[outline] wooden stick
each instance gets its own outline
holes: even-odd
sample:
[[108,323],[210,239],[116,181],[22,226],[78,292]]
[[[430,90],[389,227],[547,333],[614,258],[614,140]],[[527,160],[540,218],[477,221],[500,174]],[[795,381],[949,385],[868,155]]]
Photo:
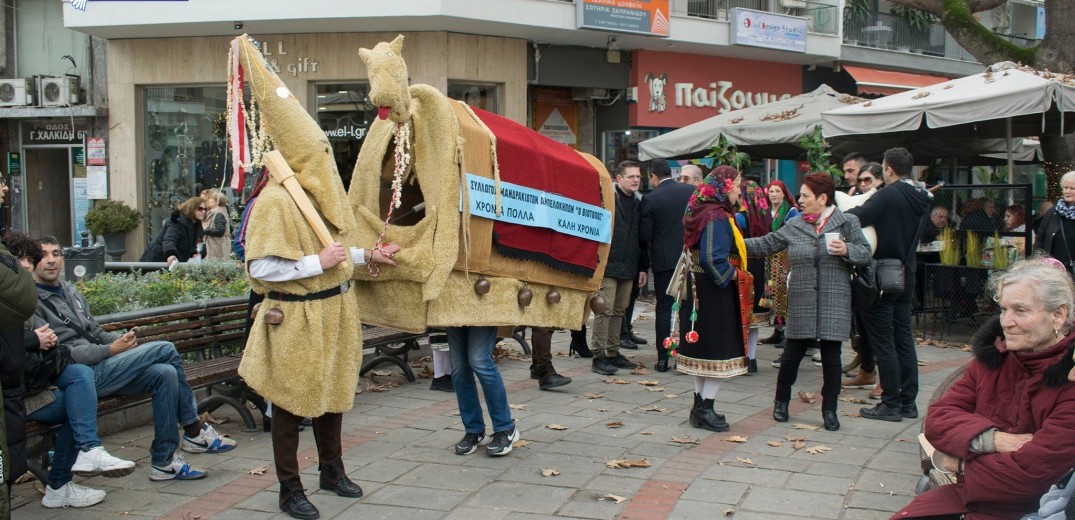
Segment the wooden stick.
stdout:
[[[283,185],[294,200],[296,204],[324,247],[330,246],[335,242],[322,218],[313,206],[306,193],[298,182],[293,171],[277,149],[265,154],[265,163],[272,177]],[[346,267],[348,261],[342,261],[339,265]]]

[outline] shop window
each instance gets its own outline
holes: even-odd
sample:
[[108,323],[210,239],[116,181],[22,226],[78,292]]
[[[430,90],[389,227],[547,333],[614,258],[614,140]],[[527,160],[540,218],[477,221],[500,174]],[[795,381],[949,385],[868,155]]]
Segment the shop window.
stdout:
[[225,112],[227,96],[225,85],[194,87],[146,87],[143,91],[143,133],[142,140],[146,205],[148,221],[147,238],[155,236],[176,206],[204,189],[221,186],[228,178],[229,162],[226,137]]
[[330,140],[337,167],[345,187],[349,187],[356,159],[370,124],[376,117],[376,109],[368,101],[368,82],[319,84],[315,88],[315,98],[314,103],[317,122]]
[[447,97],[462,101],[467,104],[495,114],[500,114],[499,107],[499,86],[494,84],[480,84],[455,82],[449,81],[447,89]]

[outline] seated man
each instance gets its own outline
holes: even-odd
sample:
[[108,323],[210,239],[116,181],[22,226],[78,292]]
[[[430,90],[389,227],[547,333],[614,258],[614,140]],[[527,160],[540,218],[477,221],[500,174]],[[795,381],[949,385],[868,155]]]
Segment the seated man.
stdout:
[[[73,362],[93,367],[98,398],[114,395],[135,395],[151,391],[155,433],[151,448],[151,469],[149,477],[153,481],[202,479],[206,476],[206,471],[192,468],[183,458],[176,448],[193,453],[219,453],[232,450],[236,445],[235,441],[216,432],[211,425],[201,423],[198,417],[194,395],[186,379],[181,359],[174,345],[168,342],[156,341],[139,345],[135,328],[122,335],[105,332],[91,315],[86,300],[72,284],[60,282],[59,276],[65,265],[58,242],[55,237],[43,236],[41,240],[44,257],[35,267],[33,275],[37,285],[39,302],[36,315],[47,323],[56,334],[58,344],[68,345]],[[176,423],[183,427],[184,433],[181,445]]]

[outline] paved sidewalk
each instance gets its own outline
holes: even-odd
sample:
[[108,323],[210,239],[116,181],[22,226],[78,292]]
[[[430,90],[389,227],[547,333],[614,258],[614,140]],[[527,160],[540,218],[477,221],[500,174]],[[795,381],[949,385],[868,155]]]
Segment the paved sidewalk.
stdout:
[[[651,371],[655,358],[651,303],[636,323],[636,331],[650,342],[637,351],[623,351],[650,367],[649,374],[633,375],[623,370],[616,376],[629,384],[606,383],[589,369],[589,360],[566,358],[568,333],[554,334],[554,365],[574,383],[543,393],[529,377],[529,361],[512,354],[499,362],[525,445],[503,458],[490,458],[480,452],[461,458],[450,447],[463,435],[453,394],[428,390],[429,378],[393,387],[385,392],[362,391],[344,418],[344,460],[350,476],[363,487],[366,496],[358,500],[341,498],[317,489],[316,454],[310,429],[303,433],[299,457],[310,498],[324,518],[495,519],[580,518],[606,519],[715,518],[728,511],[732,519],[884,519],[910,500],[919,471],[917,436],[921,419],[891,423],[854,418],[862,404],[846,401],[866,399],[867,390],[845,390],[840,405],[840,432],[795,428],[821,426],[820,404],[794,400],[789,423],[775,423],[770,416],[777,370],[769,365],[781,351],[765,344],[758,347],[759,373],[725,382],[717,398],[717,408],[733,426],[729,433],[712,433],[690,427],[686,420],[692,401],[692,377]],[[89,509],[44,509],[40,504],[40,483],[15,486],[13,518],[21,520],[105,518],[240,519],[288,518],[277,509],[277,490],[269,434],[243,431],[234,417],[217,428],[237,438],[240,447],[225,455],[186,455],[191,464],[210,470],[209,478],[198,481],[159,483],[148,481],[150,425],[104,438],[105,445],[114,455],[138,461],[138,471],[124,479],[76,478],[76,482],[108,491],[108,499]],[[929,346],[919,348],[921,378],[920,411],[938,383],[969,359],[969,353]],[[796,388],[820,395],[821,370],[805,359]],[[651,467],[609,468],[605,461],[647,459]],[[402,380],[395,368],[378,382]],[[805,438],[805,447],[797,450],[787,438]],[[542,469],[555,469],[559,475],[543,477]],[[518,353],[518,345],[508,341],[506,350]],[[730,442],[732,436],[746,437],[746,442]],[[818,445],[832,450],[811,454]],[[626,498],[619,504],[605,495]],[[657,381],[656,386],[644,386],[641,381]]]

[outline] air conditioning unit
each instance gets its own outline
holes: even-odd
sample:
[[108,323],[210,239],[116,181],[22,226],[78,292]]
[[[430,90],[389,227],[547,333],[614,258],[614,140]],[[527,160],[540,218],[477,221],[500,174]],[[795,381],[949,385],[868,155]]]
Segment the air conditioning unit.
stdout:
[[10,79],[0,80],[0,106],[22,106],[32,104],[32,91],[29,79],[20,78],[18,79]]
[[78,77],[68,76],[63,77],[46,77],[40,78],[38,86],[38,101],[41,106],[57,106],[74,105],[78,104],[79,88],[79,81]]

